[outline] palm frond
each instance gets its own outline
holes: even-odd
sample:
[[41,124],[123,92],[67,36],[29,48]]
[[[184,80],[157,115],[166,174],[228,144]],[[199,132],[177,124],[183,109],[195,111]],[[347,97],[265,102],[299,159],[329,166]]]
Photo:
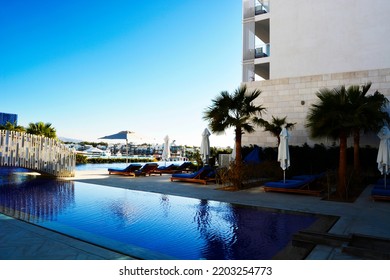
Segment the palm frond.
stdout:
[[231,94],[226,91],[222,91],[217,97],[212,100],[212,105],[206,108],[203,114],[203,119],[207,121],[212,132],[217,133],[223,133],[227,128],[231,127],[235,128],[237,142],[241,144],[241,136],[243,132],[250,133],[254,132],[255,118],[258,118],[266,110],[262,105],[255,105],[256,99],[260,96],[261,92],[260,90],[256,90],[248,92],[246,85],[243,85],[238,88]]

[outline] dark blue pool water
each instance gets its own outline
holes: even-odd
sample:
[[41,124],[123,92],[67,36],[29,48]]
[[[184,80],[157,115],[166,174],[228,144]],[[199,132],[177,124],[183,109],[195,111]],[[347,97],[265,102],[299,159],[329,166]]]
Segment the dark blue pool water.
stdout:
[[0,212],[61,232],[126,253],[143,258],[164,258],[164,255],[180,259],[269,259],[286,246],[294,233],[311,225],[317,218],[311,215],[300,215],[261,210],[257,208],[240,206],[221,202],[195,199],[115,188],[76,182],[51,180],[18,175],[6,175],[0,172]]

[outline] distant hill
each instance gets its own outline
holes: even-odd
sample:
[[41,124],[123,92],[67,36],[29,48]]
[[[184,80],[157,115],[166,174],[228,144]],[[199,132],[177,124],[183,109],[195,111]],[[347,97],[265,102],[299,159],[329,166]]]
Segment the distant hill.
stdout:
[[76,139],[69,138],[65,137],[58,137],[58,139],[64,142],[68,142],[75,143],[85,142],[84,140]]

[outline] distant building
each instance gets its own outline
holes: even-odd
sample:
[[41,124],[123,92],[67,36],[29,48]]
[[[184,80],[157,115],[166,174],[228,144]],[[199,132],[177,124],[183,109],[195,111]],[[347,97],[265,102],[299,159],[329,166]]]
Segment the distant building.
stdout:
[[[370,92],[378,91],[390,99],[390,1],[378,0],[365,1],[361,0],[330,0],[324,1],[302,0],[291,1],[271,0],[243,0],[243,34],[242,83],[246,85],[249,91],[256,89],[263,91],[257,101],[268,110],[262,117],[268,120],[273,116],[282,118],[286,116],[288,122],[297,123],[291,134],[289,142],[294,145],[311,144],[317,143],[309,138],[305,126],[305,121],[309,107],[318,100],[316,92],[323,87],[331,89],[340,86],[361,85],[372,81]],[[242,145],[256,144],[262,146],[275,146],[275,137],[259,128],[253,134],[243,134]],[[371,144],[367,136],[361,144]],[[379,141],[374,136],[373,141]]]
[[8,122],[12,123],[13,124],[17,124],[17,116],[18,118],[17,114],[13,114],[5,113],[0,112],[0,125],[4,125]]

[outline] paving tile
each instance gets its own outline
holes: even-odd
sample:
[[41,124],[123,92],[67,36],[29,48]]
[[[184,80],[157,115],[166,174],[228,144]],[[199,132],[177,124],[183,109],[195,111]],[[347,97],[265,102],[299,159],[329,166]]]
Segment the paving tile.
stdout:
[[24,222],[13,219],[4,218],[4,215],[0,214],[0,259],[7,260],[81,260],[118,259],[130,259],[129,257],[89,244],[73,239],[63,235],[52,232],[36,226],[27,224]]

